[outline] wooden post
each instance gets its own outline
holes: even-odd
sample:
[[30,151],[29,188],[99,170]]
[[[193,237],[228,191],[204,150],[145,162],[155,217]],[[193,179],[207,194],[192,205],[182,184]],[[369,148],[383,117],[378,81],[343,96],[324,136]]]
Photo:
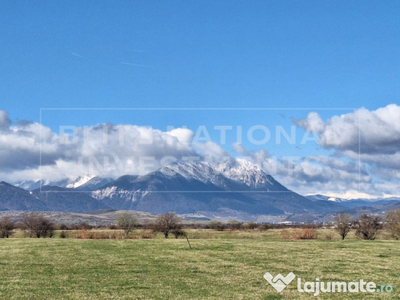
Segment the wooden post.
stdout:
[[186,238],[190,249],[192,249],[190,242],[186,234],[185,236]]

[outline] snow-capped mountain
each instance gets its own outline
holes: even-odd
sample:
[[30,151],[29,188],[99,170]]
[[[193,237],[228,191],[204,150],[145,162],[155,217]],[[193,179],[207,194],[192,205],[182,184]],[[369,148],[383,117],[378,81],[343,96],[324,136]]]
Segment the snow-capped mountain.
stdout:
[[234,176],[230,177],[225,174],[219,169],[220,165],[214,165],[210,163],[206,162],[185,162],[181,163],[175,163],[162,168],[157,171],[163,174],[170,177],[179,175],[183,178],[190,181],[197,181],[210,186],[213,185],[223,189],[224,190],[248,190],[248,185]]
[[315,203],[287,189],[257,166],[246,161],[239,160],[237,161],[227,161],[215,166],[206,162],[191,162],[175,163],[143,176],[136,177],[132,176],[123,176],[114,181],[110,182],[92,193],[92,196],[106,205],[115,209],[132,209],[158,213],[174,210],[179,213],[185,213],[225,211],[242,211],[253,214],[268,214],[303,213],[315,212],[331,208],[335,208],[334,204]]
[[336,197],[327,196],[319,194],[315,194],[313,195],[307,195],[306,198],[312,201],[329,201],[334,202],[341,203],[348,200]]
[[233,180],[241,182],[254,189],[266,189],[266,191],[279,190],[286,189],[280,184],[271,176],[265,173],[259,166],[248,161],[243,159],[237,159],[235,160],[228,160],[216,166],[216,170],[222,173],[224,176]]
[[115,179],[111,178],[103,178],[92,175],[86,175],[73,178],[67,178],[60,180],[55,180],[57,181],[51,180],[23,181],[15,183],[14,185],[23,189],[31,191],[40,188],[44,186],[54,186],[64,188],[86,190],[94,190],[111,181]]
[[320,194],[315,194],[313,195],[307,195],[306,198],[314,202],[334,202],[340,204],[342,207],[347,208],[353,208],[361,206],[367,206],[367,207],[379,205],[385,205],[397,202],[400,200],[400,198],[396,197],[386,198],[375,198],[367,199],[363,198],[353,199],[348,199],[329,196],[324,195]]
[[210,163],[204,162],[184,162],[182,163],[175,163],[164,167],[158,170],[159,172],[167,176],[174,176],[178,174],[187,179],[197,180],[203,183],[212,183],[218,185],[223,185],[224,178],[221,173],[214,169]]
[[56,181],[48,180],[39,180],[33,181],[35,180],[23,181],[13,184],[17,187],[19,187],[23,189],[31,191],[39,188],[46,185],[52,186],[65,187],[73,182],[72,180],[66,178],[61,180]]
[[304,197],[290,190],[283,186],[271,176],[255,165],[243,160],[229,160],[216,165],[205,162],[189,162],[175,163],[143,176],[126,175],[115,179],[87,176],[55,182],[45,181],[19,183],[26,188],[35,189],[30,191],[0,181],[0,210],[32,210],[76,212],[87,212],[99,209],[135,210],[159,214],[172,211],[185,215],[196,215],[212,218],[216,217],[226,219],[231,218],[261,220],[268,218],[284,218],[295,215],[300,217],[344,211],[356,215],[362,212],[383,213],[392,209],[398,209],[400,205],[398,199],[383,199],[379,201],[374,201],[362,199],[348,200],[321,195],[313,195]]
[[84,181],[80,181],[78,186],[75,186],[76,189],[84,191],[91,191],[96,190],[106,184],[114,180],[114,178],[104,178],[96,176],[95,177],[91,177],[90,179],[83,182]]
[[72,180],[71,181],[71,182],[64,187],[68,188],[77,188],[83,185],[84,185],[95,177],[94,175],[87,175],[83,176],[80,176]]
[[[234,180],[236,185],[240,185],[245,192],[249,189],[265,189],[266,191],[279,190],[287,190],[283,186],[278,183],[272,176],[268,175],[258,166],[243,159],[231,159],[215,165],[207,162],[189,162],[175,163],[162,168],[158,171],[166,175],[171,176],[178,174],[187,179],[193,180],[197,180],[203,183],[211,183],[221,187],[230,189],[230,183]],[[226,182],[228,178],[230,182]]]

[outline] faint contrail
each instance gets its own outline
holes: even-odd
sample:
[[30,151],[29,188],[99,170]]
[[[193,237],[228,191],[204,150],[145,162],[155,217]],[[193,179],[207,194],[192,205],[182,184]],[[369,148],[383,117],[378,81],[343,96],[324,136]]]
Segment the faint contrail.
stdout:
[[71,54],[80,58],[86,59],[86,58],[76,53],[71,53]]
[[128,65],[136,66],[141,67],[153,68],[152,67],[152,66],[138,64],[125,62],[121,62],[121,64]]

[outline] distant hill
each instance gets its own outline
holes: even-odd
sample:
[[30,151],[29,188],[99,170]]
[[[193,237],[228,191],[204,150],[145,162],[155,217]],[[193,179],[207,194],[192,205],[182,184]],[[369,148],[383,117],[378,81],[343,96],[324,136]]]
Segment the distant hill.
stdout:
[[14,186],[3,181],[0,184],[0,210],[11,210],[34,211],[47,210],[47,206],[39,199],[33,196],[31,192],[25,190]]
[[85,212],[102,209],[108,209],[108,207],[91,197],[89,193],[86,193],[58,187],[48,186],[43,186],[41,192],[39,188],[33,191],[28,191],[14,186],[5,182],[0,182],[0,210],[4,211],[8,210],[17,211],[49,211],[72,212]]
[[46,206],[45,210],[49,211],[70,212],[74,212],[79,213],[93,211],[97,210],[108,209],[107,206],[91,197],[89,193],[59,187],[49,186],[44,186],[41,190],[37,189],[32,192],[32,196],[40,200]]

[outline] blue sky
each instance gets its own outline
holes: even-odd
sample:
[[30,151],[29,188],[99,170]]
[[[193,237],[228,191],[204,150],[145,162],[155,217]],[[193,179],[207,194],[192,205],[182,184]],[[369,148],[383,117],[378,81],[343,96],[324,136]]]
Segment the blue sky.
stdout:
[[398,52],[400,45],[400,3],[393,1],[128,1],[63,1],[51,2],[29,1],[3,1],[0,6],[1,43],[2,71],[0,77],[3,87],[0,91],[2,106],[14,118],[38,120],[40,107],[355,107],[377,108],[396,101],[399,97],[400,58]]
[[[201,124],[211,127],[217,125],[241,125],[249,127],[260,123],[270,126],[283,125],[288,131],[296,119],[306,118],[309,112],[315,111],[324,122],[338,115],[350,113],[354,110],[336,110],[331,108],[365,108],[374,116],[373,112],[400,100],[400,38],[400,3],[395,1],[127,1],[2,1],[0,5],[0,46],[1,68],[0,109],[6,111],[14,124],[21,120],[39,121],[41,108],[243,108],[285,108],[283,110],[243,112],[237,111],[192,112],[182,111],[149,111],[141,112],[117,110],[101,111],[42,111],[42,123],[56,132],[59,125],[89,126],[99,123],[149,125],[162,130],[168,125],[180,126],[185,125],[194,130]],[[255,151],[266,149],[273,155],[322,155],[353,160],[343,145],[334,145],[322,140],[313,146],[295,145],[257,147],[244,143],[246,149]],[[298,125],[296,130],[304,134],[304,125]],[[232,138],[224,149],[231,152]],[[371,142],[366,138],[366,150]],[[291,110],[287,108],[300,108],[305,110]]]

